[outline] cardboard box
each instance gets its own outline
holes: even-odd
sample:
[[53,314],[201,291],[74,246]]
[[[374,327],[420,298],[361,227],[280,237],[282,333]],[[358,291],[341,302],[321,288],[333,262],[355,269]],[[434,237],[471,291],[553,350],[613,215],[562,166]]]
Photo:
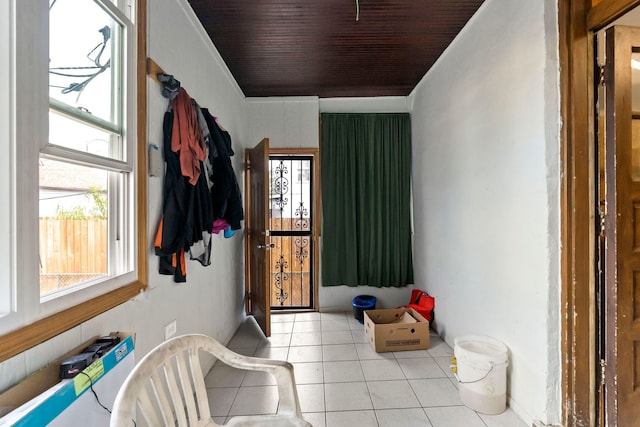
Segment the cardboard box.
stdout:
[[399,308],[397,309],[367,310],[364,313],[364,321],[365,335],[375,351],[380,352],[429,349],[429,322],[421,315],[412,308]]
[[[87,398],[91,406],[103,411],[108,426],[109,414],[93,402],[93,397],[90,391],[91,386],[99,390],[105,404],[113,404],[113,396],[108,396],[104,385],[109,385],[109,392],[117,391],[124,378],[133,367],[134,336],[130,333],[111,333],[119,335],[121,341],[115,346],[85,369],[83,374],[67,380],[59,380],[60,363],[69,357],[77,354],[94,342],[99,337],[94,337],[31,375],[13,387],[0,394],[0,426],[59,425],[71,426],[75,424],[67,422],[61,413],[66,412],[76,415],[79,425],[100,425],[88,421],[85,408],[76,404],[89,391]],[[112,380],[111,371],[117,371],[119,377],[115,379],[117,384],[109,384]],[[78,418],[77,413],[85,414]],[[60,421],[57,425],[53,420]],[[127,363],[121,363],[126,359]]]

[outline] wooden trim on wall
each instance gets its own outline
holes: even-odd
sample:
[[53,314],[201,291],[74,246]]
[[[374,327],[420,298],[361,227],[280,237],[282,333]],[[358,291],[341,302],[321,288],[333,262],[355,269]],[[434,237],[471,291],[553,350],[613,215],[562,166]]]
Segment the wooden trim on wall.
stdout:
[[42,343],[47,340],[107,311],[135,297],[144,287],[141,282],[135,282],[110,292],[37,321],[29,325],[6,334],[0,337],[1,344],[0,349],[0,362],[6,360]]
[[558,1],[561,115],[564,125],[561,131],[561,161],[562,167],[561,190],[561,315],[562,319],[561,332],[562,366],[561,389],[563,426],[595,426],[595,408],[594,404],[595,388],[593,346],[595,331],[593,321],[593,228],[591,192],[593,188],[592,177],[593,118],[592,109],[593,104],[592,39],[586,27],[586,20],[591,0],[580,0],[569,2]]
[[594,5],[587,15],[586,22],[588,31],[596,31],[604,27],[634,8],[640,5],[640,0],[601,0]]
[[136,19],[137,37],[137,117],[137,192],[137,260],[138,281],[134,282],[80,304],[46,317],[16,330],[0,336],[0,362],[4,361],[40,344],[101,314],[133,298],[146,288],[148,279],[147,264],[147,195],[146,166],[147,114],[146,97],[146,66],[147,0],[137,0],[138,7]]
[[322,212],[321,173],[321,163],[320,150],[316,149],[314,156],[314,175],[315,213],[315,226],[313,232],[314,249],[315,251],[314,261],[316,268],[316,273],[314,276],[314,309],[319,312],[320,308],[319,293],[321,272],[320,247],[322,231]]
[[148,112],[147,103],[147,71],[146,67],[147,57],[147,0],[137,0],[137,17],[136,21],[137,33],[137,138],[137,167],[138,171],[137,178],[137,210],[138,214],[137,223],[137,246],[138,280],[142,285],[142,289],[146,289],[148,282],[148,267],[147,194],[147,172],[148,168],[147,161],[147,116]]
[[275,148],[270,147],[269,154],[280,155],[312,155],[314,156],[318,154],[318,148],[307,147],[303,148],[279,148],[275,147]]
[[[158,78],[158,74],[165,74],[165,71],[151,58],[147,58],[145,63],[146,71],[147,75],[151,78],[158,83],[162,85],[162,83]],[[140,60],[143,58],[139,58]]]

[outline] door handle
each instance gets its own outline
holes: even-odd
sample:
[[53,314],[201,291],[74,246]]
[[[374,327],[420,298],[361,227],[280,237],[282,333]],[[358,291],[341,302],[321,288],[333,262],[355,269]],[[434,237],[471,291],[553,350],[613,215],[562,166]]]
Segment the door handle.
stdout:
[[264,249],[268,251],[269,250],[275,247],[275,244],[273,243],[269,243],[271,244],[264,244],[266,245],[258,244],[257,247],[259,249]]

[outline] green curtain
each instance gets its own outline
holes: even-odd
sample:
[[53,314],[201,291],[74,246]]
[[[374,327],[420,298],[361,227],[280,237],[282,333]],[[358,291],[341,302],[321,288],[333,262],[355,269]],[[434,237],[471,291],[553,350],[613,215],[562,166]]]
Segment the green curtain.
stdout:
[[409,113],[383,114],[337,114],[323,113],[321,117],[321,165],[323,224],[322,231],[322,286],[346,285],[351,286],[399,287],[413,284],[410,199],[411,195],[411,128]]

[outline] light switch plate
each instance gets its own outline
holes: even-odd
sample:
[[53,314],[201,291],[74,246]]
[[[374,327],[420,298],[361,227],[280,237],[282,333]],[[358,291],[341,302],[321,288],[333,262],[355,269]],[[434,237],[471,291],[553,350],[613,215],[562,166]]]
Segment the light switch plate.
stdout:
[[165,339],[166,340],[170,338],[176,334],[177,330],[177,324],[176,320],[173,320],[165,326],[164,340]]

